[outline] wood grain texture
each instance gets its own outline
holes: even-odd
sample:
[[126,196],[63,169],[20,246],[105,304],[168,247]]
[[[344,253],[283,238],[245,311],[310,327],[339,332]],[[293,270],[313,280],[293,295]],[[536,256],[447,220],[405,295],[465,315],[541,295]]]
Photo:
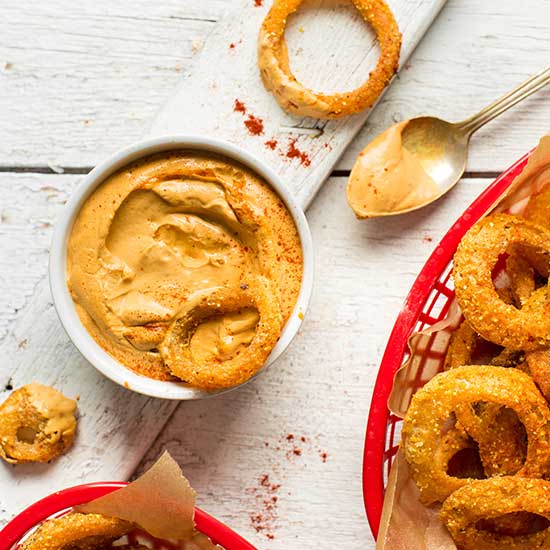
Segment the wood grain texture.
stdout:
[[[51,2],[4,0],[1,8],[3,17],[0,23],[0,100],[4,106],[0,123],[0,166],[33,165],[92,166],[116,150],[142,136],[162,102],[168,98],[198,52],[194,52],[206,38],[232,0],[167,0],[156,3],[140,0],[70,2],[66,0]],[[447,4],[421,44],[338,166],[339,169],[350,169],[356,154],[376,133],[393,121],[421,114],[437,114],[454,121],[474,112],[548,63],[550,51],[546,26],[550,9],[547,0],[530,0],[528,9],[518,6],[517,0],[448,0]],[[481,131],[474,139],[468,169],[472,171],[501,171],[548,130],[550,112],[549,91],[544,91]]]
[[[182,134],[212,135],[232,142],[264,159],[285,181],[303,208],[308,206],[347,146],[363,125],[371,110],[351,116],[329,121],[291,116],[281,109],[272,95],[266,92],[261,81],[257,63],[258,30],[269,8],[268,2],[257,8],[251,0],[242,0],[214,28],[204,45],[204,49],[177,90],[155,117],[150,131],[151,135]],[[358,87],[375,65],[379,56],[378,45],[358,11],[346,1],[314,0],[304,3],[300,11],[288,19],[291,64],[299,78],[312,75],[303,82],[315,89],[349,90]],[[401,65],[406,61],[446,0],[389,0],[402,35]],[[255,135],[245,124],[249,116],[261,120],[263,129],[260,135]],[[325,46],[333,70],[326,72],[326,61],[319,54]],[[234,110],[236,99],[246,105],[246,114]],[[307,156],[289,158],[293,151]]]

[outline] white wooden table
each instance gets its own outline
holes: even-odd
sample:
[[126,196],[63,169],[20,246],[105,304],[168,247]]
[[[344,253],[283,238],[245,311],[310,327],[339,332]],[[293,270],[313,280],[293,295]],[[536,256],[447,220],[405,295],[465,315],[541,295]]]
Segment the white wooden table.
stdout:
[[[355,155],[371,137],[394,121],[420,114],[435,114],[455,120],[468,115],[548,63],[550,51],[547,29],[550,1],[530,0],[520,5],[516,0],[449,0],[446,7],[308,211],[316,248],[317,274],[313,300],[302,331],[281,363],[241,390],[215,399],[181,404],[139,467],[144,469],[166,448],[175,456],[199,494],[199,504],[263,549],[331,547],[362,550],[374,548],[362,504],[361,469],[364,429],[377,367],[396,314],[415,276],[440,237],[470,201],[501,171],[537,142],[550,127],[550,90],[544,91],[484,129],[474,138],[468,172],[461,185],[433,207],[397,219],[357,222],[345,203],[344,186]],[[73,1],[3,0],[0,12],[0,338],[5,338],[46,272],[48,248],[57,214],[78,181],[97,161],[142,135],[158,107],[169,94],[230,0],[165,0]],[[260,481],[266,474],[275,488],[268,489]]]

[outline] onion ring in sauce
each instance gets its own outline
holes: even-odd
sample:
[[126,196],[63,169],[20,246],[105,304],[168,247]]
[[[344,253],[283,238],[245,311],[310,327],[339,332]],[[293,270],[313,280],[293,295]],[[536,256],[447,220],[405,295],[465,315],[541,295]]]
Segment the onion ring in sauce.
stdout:
[[13,464],[29,462],[47,462],[60,455],[73,443],[76,427],[75,413],[77,406],[76,401],[68,398],[53,388],[33,383],[22,387],[12,392],[6,400],[0,407],[0,457],[6,461]]
[[392,12],[384,0],[351,0],[362,16],[373,28],[378,39],[380,50],[380,57],[374,70],[370,73],[368,81],[355,90],[331,95],[315,92],[307,88],[297,81],[290,68],[289,57],[284,35],[288,17],[298,9],[303,0],[275,0],[261,27],[258,42],[258,64],[265,89],[271,91],[281,107],[286,111],[294,115],[326,119],[333,119],[357,113],[373,105],[396,72],[398,67],[401,44],[401,34]]
[[[231,387],[243,383],[260,370],[279,338],[282,321],[276,293],[265,283],[258,281],[253,284],[245,284],[238,288],[222,288],[202,298],[171,325],[164,340],[159,349],[167,367],[177,377],[194,386],[208,390],[213,390]],[[215,357],[199,361],[194,357],[191,344],[193,335],[201,324],[228,314],[241,312],[247,310],[255,310],[259,316],[254,335],[242,354],[239,349],[228,358]]]

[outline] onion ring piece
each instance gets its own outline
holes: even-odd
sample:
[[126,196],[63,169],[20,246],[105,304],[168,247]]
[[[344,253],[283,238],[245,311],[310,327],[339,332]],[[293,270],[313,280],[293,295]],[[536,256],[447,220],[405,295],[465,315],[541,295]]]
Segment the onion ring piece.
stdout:
[[475,330],[486,339],[507,348],[529,351],[550,345],[550,305],[546,300],[535,311],[529,311],[525,308],[519,309],[502,301],[495,290],[492,279],[492,270],[501,254],[505,253],[515,242],[550,256],[550,232],[544,228],[516,217],[504,214],[499,214],[486,218],[472,227],[466,234],[455,252],[453,273],[456,297],[464,315]]
[[275,0],[261,26],[258,41],[258,64],[262,80],[267,91],[271,91],[281,107],[286,111],[294,115],[326,119],[333,119],[357,113],[373,105],[396,72],[398,67],[401,44],[401,34],[392,12],[384,0],[351,0],[362,16],[374,28],[380,47],[380,57],[374,70],[370,73],[368,81],[353,91],[329,95],[312,91],[296,80],[290,68],[289,57],[284,35],[288,17],[298,9],[303,0]]
[[550,401],[550,350],[546,349],[547,350],[539,350],[526,354],[526,361],[529,367],[530,372],[533,379],[546,399]]
[[550,527],[534,533],[518,536],[503,535],[478,529],[477,522],[517,512],[529,512],[550,520],[550,482],[539,479],[524,479],[517,477],[497,477],[491,479],[474,481],[456,491],[444,502],[440,513],[440,517],[457,545],[464,550],[500,550],[546,549],[550,548]]
[[452,477],[442,470],[434,459],[445,424],[459,405],[482,401],[499,404],[514,410],[525,428],[527,435],[527,454],[525,462],[516,475],[524,477],[539,477],[550,471],[550,410],[546,402],[529,376],[518,370],[484,365],[461,367],[438,374],[414,395],[403,423],[403,450],[413,478],[421,493],[421,502],[427,505],[441,501],[470,480]]
[[459,425],[477,442],[479,449],[479,454],[486,476],[491,477],[498,475],[512,475],[518,472],[525,463],[526,455],[526,439],[525,428],[514,411],[494,403],[483,403],[478,405],[478,412],[472,403],[457,405],[455,412]]
[[21,544],[21,550],[93,550],[113,542],[133,529],[135,525],[116,518],[111,518],[96,514],[70,513],[58,518],[47,520],[26,540]]
[[[257,282],[237,288],[224,288],[203,297],[171,325],[164,340],[159,349],[167,367],[177,377],[192,385],[209,391],[236,386],[246,381],[260,370],[280,336],[282,321],[277,296],[266,283]],[[259,317],[254,336],[246,348],[239,350],[227,359],[213,358],[206,361],[198,361],[193,355],[191,347],[191,338],[201,324],[229,313],[237,313],[247,309],[257,310]]]
[[53,388],[33,383],[22,387],[12,392],[6,400],[0,407],[0,457],[12,464],[16,464],[28,462],[47,462],[60,455],[70,447],[74,439],[76,424],[75,412],[77,407],[76,401],[68,398]]

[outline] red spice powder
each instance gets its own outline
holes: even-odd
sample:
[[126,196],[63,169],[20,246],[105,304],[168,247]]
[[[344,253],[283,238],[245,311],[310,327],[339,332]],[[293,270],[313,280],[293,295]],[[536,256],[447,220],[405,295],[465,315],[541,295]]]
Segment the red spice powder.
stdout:
[[429,236],[425,236],[423,239],[423,242],[430,243],[433,241],[433,238]]
[[286,157],[291,158],[298,158],[303,166],[308,166],[311,164],[311,160],[307,154],[296,147],[297,138],[295,138],[290,140],[286,154]]
[[254,487],[247,489],[247,492],[253,494],[255,497],[257,509],[249,514],[250,521],[253,528],[259,533],[263,533],[267,539],[271,540],[275,538],[273,531],[278,518],[276,506],[279,498],[276,494],[282,485],[271,483],[268,473],[259,477],[259,487]]
[[324,463],[326,462],[328,457],[328,453],[326,452],[321,452],[319,453],[322,461]]
[[235,99],[233,109],[235,112],[246,113],[246,108],[244,103],[237,99]]
[[273,139],[272,139],[265,142],[266,147],[274,151],[278,144],[277,140]]
[[249,114],[247,119],[244,122],[244,123],[248,130],[252,135],[261,135],[264,130],[263,120],[262,119],[251,114]]
[[254,0],[254,3],[255,7],[261,7],[263,4],[263,0]]
[[229,46],[230,49],[234,49],[235,47],[235,43],[231,43]]
[[290,441],[294,439],[294,435],[289,433],[286,437],[287,440]]

